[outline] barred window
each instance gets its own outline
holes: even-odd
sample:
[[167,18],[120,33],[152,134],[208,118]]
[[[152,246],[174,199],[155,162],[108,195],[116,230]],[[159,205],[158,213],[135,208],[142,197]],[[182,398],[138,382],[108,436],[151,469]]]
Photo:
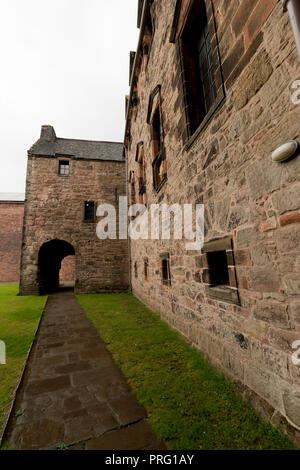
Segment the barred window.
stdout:
[[211,43],[208,25],[206,10],[204,1],[194,1],[189,14],[181,39],[181,51],[185,80],[185,91],[187,107],[189,134],[192,135],[210,110],[216,99],[217,95],[215,83]]
[[84,221],[87,222],[95,222],[95,202],[91,201],[87,201],[86,203],[85,201],[84,212]]

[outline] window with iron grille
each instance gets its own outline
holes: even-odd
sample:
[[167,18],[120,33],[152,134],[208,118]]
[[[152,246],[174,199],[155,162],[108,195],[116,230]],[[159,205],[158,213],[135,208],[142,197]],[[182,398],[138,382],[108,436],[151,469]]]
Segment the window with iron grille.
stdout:
[[70,166],[69,161],[65,161],[61,160],[60,162],[59,160],[59,175],[64,176],[69,176],[70,174]]
[[184,83],[188,117],[188,127],[190,136],[194,133],[215,102],[217,96],[214,73],[214,69],[210,36],[205,5],[204,1],[194,1],[189,14],[181,39],[181,53],[185,79]]
[[95,202],[91,201],[86,201],[84,207],[84,221],[87,222],[95,222]]
[[202,272],[202,280],[205,285],[206,283],[206,292],[209,297],[225,302],[229,302],[238,305],[240,304],[234,254],[232,237],[226,237],[222,239],[213,240],[207,243],[205,243],[202,249],[202,263],[203,267]]

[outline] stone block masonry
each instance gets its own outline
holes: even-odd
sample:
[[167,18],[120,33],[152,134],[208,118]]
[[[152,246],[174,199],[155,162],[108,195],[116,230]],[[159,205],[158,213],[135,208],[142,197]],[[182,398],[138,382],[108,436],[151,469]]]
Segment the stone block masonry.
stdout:
[[21,255],[22,233],[24,206],[24,202],[19,202],[7,201],[9,202],[0,201],[0,282],[9,283],[18,283],[20,275],[20,261]]
[[[286,430],[299,443],[300,369],[292,363],[293,342],[300,339],[299,307],[300,303],[300,199],[300,156],[279,165],[270,161],[270,153],[287,140],[300,138],[300,106],[292,103],[293,83],[300,78],[300,65],[288,14],[283,12],[281,2],[274,0],[263,1],[237,0],[230,2],[226,0],[205,1],[211,44],[216,89],[219,101],[195,132],[191,132],[188,92],[191,86],[185,75],[189,69],[184,62],[185,46],[182,31],[189,31],[186,25],[193,2],[171,0],[145,3],[144,18],[141,22],[141,39],[131,79],[131,90],[125,138],[128,167],[130,200],[134,187],[138,201],[138,181],[134,182],[134,176],[140,174],[136,157],[138,144],[143,143],[146,205],[202,202],[205,206],[205,243],[218,239],[232,238],[233,259],[230,263],[229,284],[218,292],[211,284],[209,260],[200,252],[185,252],[185,241],[131,241],[132,290],[150,308],[161,312],[162,316],[190,342],[208,356],[213,363],[239,384],[246,395],[256,400],[257,406],[274,425],[284,421]],[[153,135],[147,121],[151,94],[160,85],[160,113],[165,165],[167,177],[157,192],[153,184]],[[169,253],[171,282],[168,286],[162,282],[161,253]],[[239,302],[227,301],[234,290],[235,280]],[[149,29],[152,33],[150,49],[143,48]],[[144,259],[148,260],[148,276],[144,278]]]

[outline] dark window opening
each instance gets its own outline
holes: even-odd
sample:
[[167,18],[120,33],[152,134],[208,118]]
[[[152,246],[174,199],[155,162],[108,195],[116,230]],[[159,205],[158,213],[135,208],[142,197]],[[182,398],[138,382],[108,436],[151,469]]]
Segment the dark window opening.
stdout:
[[[139,193],[140,197],[147,193],[146,192],[146,167],[144,154],[143,145],[144,144],[140,143],[137,148],[137,152],[138,170]],[[140,202],[142,203],[143,201],[143,197]]]
[[95,220],[95,202],[91,201],[87,202],[85,202],[84,211],[84,221],[87,222],[94,222]]
[[70,174],[70,166],[69,161],[59,161],[59,175],[65,176],[69,176]]
[[154,154],[155,158],[161,151],[161,130],[160,113],[159,108],[157,108],[154,114],[152,122],[152,141]]
[[166,259],[162,259],[162,278],[163,284],[168,285],[172,284],[171,283],[170,273],[170,269],[169,258],[164,258]]
[[143,67],[147,66],[151,49],[153,38],[153,30],[154,30],[152,21],[152,17],[150,9],[150,6],[147,2],[145,16],[144,30],[144,34],[142,40],[142,42],[141,51],[143,55],[144,63]]
[[223,286],[230,285],[229,274],[228,269],[227,254],[225,250],[223,251],[219,251],[207,253],[207,256],[210,273],[210,286]]
[[136,197],[135,184],[133,181],[130,185],[131,201],[131,205],[137,204],[136,203]]
[[135,278],[138,278],[138,271],[137,262],[135,262],[134,266]]
[[212,57],[212,51],[206,11],[205,5],[204,1],[194,1],[181,39],[181,44],[183,64],[185,80],[185,91],[188,113],[188,124],[190,136],[194,133],[214,103],[217,97],[214,75],[214,67]]

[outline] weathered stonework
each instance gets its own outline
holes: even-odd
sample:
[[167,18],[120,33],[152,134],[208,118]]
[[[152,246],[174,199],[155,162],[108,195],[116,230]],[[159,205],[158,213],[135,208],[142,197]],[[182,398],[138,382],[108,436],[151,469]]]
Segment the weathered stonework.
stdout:
[[[275,426],[284,423],[283,428],[299,440],[300,377],[299,370],[292,362],[292,342],[300,339],[299,307],[300,303],[300,226],[299,222],[300,200],[300,156],[281,164],[271,162],[270,154],[279,145],[291,139],[299,139],[300,106],[292,103],[292,83],[300,77],[300,66],[288,15],[282,11],[281,1],[273,0],[205,1],[210,25],[213,7],[224,82],[225,97],[200,133],[188,140],[186,133],[185,103],[182,85],[182,73],[174,26],[176,0],[154,1],[149,6],[153,27],[153,36],[149,53],[145,58],[141,48],[137,52],[131,82],[136,100],[129,102],[125,143],[128,165],[128,175],[138,174],[136,151],[139,142],[143,142],[146,173],[146,205],[161,203],[205,203],[206,227],[205,242],[219,238],[232,237],[240,305],[212,299],[208,294],[205,283],[205,262],[199,252],[186,252],[184,241],[131,241],[131,281],[134,294],[152,309],[160,311],[162,317],[231,378],[246,387],[245,397],[259,397],[258,406]],[[161,105],[167,175],[167,180],[157,193],[153,187],[150,129],[147,120],[149,98],[157,85],[161,86]],[[160,253],[168,252],[170,257],[171,286],[162,283]],[[177,25],[180,30],[190,1],[182,1]],[[143,264],[148,258],[148,276],[145,280]],[[133,271],[136,262],[138,277]],[[144,33],[142,20],[141,37]]]
[[[95,201],[95,207],[102,203],[109,203],[118,208],[117,196],[126,195],[125,163],[122,154],[122,145],[118,144],[87,141],[80,141],[56,138],[53,128],[43,125],[41,138],[28,152],[28,162],[21,273],[20,294],[36,294],[46,292],[50,281],[54,289],[58,281],[58,271],[64,258],[75,253],[75,293],[117,291],[126,290],[128,286],[128,249],[127,240],[99,240],[96,234],[97,217],[90,221],[84,221],[84,202]],[[59,175],[59,160],[69,162],[69,176]],[[45,269],[48,275],[52,275],[54,279],[47,279],[47,287],[41,273]],[[46,246],[44,253],[45,259],[41,261],[41,249]],[[54,266],[53,259],[57,262]]]
[[19,283],[20,269],[21,247],[22,241],[22,231],[24,208],[24,202],[8,201],[0,201],[0,282],[11,283]]
[[75,256],[69,256],[65,258],[64,258],[61,264],[60,276],[60,280],[63,281],[74,281],[75,279]]

